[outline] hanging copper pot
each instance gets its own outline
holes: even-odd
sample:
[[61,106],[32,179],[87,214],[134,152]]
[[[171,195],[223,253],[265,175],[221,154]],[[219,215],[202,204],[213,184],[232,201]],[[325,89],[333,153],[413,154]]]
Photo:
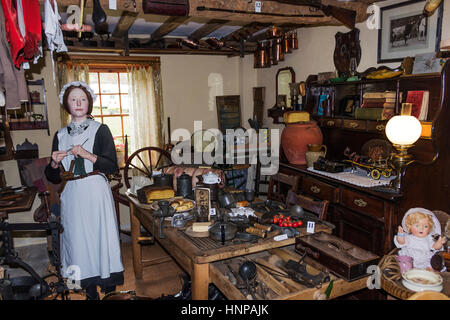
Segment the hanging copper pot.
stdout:
[[257,48],[254,54],[254,67],[257,68],[264,68],[269,66],[270,67],[269,55],[267,51],[267,49],[266,42],[262,42],[258,43]]
[[266,37],[270,39],[280,37],[282,33],[281,29],[280,28],[273,26],[275,27],[270,28],[266,30]]
[[279,61],[284,61],[285,57],[285,53],[284,51],[282,38],[277,38],[276,40],[277,44],[277,48],[279,53]]
[[266,43],[266,50],[269,59],[268,64],[266,67],[271,67],[269,66],[274,65],[278,64],[278,60],[276,60],[276,57],[274,53],[274,45],[275,45],[273,40],[268,40]]
[[290,32],[289,39],[291,49],[298,49],[298,43],[297,32],[292,32],[291,34]]
[[274,60],[272,64],[278,64],[278,61],[280,61],[280,54],[282,51],[280,47],[281,47],[281,42],[279,38],[277,38],[273,40],[272,52],[273,54],[273,60]]
[[282,44],[284,51],[284,53],[292,53],[292,50],[289,43],[289,37],[287,33],[284,33],[282,37]]

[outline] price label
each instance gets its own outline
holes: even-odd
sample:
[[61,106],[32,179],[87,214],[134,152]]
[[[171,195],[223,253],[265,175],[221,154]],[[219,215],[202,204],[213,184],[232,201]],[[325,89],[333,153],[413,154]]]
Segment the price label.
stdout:
[[311,221],[308,221],[307,224],[307,233],[314,233],[315,231],[315,222]]
[[109,0],[109,9],[112,10],[117,10],[117,4],[116,0]]
[[255,1],[255,12],[261,12],[261,9],[262,5],[261,1]]
[[210,208],[210,216],[215,216],[216,214],[216,209],[214,208]]

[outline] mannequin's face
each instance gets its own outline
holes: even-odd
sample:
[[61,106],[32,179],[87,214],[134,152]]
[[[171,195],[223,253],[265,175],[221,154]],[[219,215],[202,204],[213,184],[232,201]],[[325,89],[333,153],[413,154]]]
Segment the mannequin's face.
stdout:
[[85,119],[87,115],[89,106],[89,102],[88,98],[86,94],[82,89],[78,88],[73,88],[69,93],[67,97],[67,104],[69,107],[70,113],[74,122],[80,121]]
[[422,218],[415,223],[411,225],[411,232],[414,236],[419,237],[426,237],[429,233],[431,228],[430,227],[429,222],[426,218]]

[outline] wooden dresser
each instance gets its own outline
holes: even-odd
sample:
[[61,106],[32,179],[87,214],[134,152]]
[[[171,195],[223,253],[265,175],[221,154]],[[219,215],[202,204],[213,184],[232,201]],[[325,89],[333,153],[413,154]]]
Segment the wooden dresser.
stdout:
[[[329,200],[328,220],[336,225],[335,234],[341,238],[379,255],[389,252],[393,247],[393,238],[405,212],[411,207],[424,207],[429,209],[450,212],[450,143],[449,139],[450,117],[450,64],[448,60],[440,74],[409,76],[386,80],[369,80],[335,84],[317,84],[315,76],[309,76],[307,83],[307,95],[304,109],[312,114],[320,95],[325,92],[330,95],[332,103],[332,112],[330,117],[313,116],[320,126],[328,152],[326,158],[332,160],[340,160],[346,158],[343,154],[345,147],[350,147],[354,151],[359,152],[363,144],[370,139],[387,139],[384,132],[386,121],[359,120],[338,115],[338,107],[346,96],[351,95],[359,96],[362,101],[363,92],[391,90],[397,92],[396,113],[400,112],[401,102],[405,101],[407,92],[411,90],[428,90],[430,95],[427,121],[423,121],[423,135],[410,150],[416,160],[406,170],[402,182],[403,189],[400,194],[381,192],[347,183],[307,170],[306,166],[288,164],[281,150],[280,172],[297,175],[299,179],[299,192],[316,198]],[[400,101],[400,92],[404,93]]]

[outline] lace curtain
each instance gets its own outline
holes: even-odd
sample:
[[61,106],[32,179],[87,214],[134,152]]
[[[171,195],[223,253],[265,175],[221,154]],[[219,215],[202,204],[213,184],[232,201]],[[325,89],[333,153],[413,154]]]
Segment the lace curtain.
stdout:
[[[131,130],[130,134],[132,137],[130,145],[130,150],[135,151],[143,147],[152,146],[162,148],[164,143],[164,128],[161,86],[161,79],[159,69],[159,65],[142,65],[128,64],[127,71],[129,91],[130,115]],[[157,159],[152,156],[152,160]]]
[[[58,65],[58,96],[61,89],[66,83],[73,81],[81,81],[85,82],[89,85],[89,65],[84,63],[80,64],[76,64],[68,65],[62,63]],[[67,126],[70,122],[70,115],[61,105],[60,111],[61,127]]]

